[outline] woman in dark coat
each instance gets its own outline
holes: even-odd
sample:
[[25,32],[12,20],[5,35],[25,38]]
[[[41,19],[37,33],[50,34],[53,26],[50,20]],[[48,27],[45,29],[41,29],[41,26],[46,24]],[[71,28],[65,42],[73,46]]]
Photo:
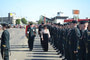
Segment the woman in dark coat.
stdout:
[[41,37],[43,42],[42,43],[43,45],[42,46],[44,51],[48,51],[48,41],[50,37],[50,33],[49,30],[48,30],[46,25],[45,24],[44,28],[41,33]]

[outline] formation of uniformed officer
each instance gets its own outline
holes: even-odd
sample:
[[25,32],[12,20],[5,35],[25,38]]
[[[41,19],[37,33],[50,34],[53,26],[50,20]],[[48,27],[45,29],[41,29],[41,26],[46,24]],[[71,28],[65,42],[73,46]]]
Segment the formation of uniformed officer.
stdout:
[[81,21],[78,25],[78,22],[74,20],[74,21],[71,22],[63,25],[59,24],[49,24],[47,25],[50,32],[51,37],[50,42],[51,44],[58,53],[58,55],[59,53],[61,58],[62,56],[63,60],[90,60],[90,53],[89,55],[90,51],[90,33],[87,29],[88,25],[88,22],[86,21]]
[[3,60],[9,60],[9,52],[10,46],[9,42],[10,38],[10,35],[7,29],[8,25],[6,24],[2,24],[3,28],[2,27],[3,30],[1,38],[1,53]]

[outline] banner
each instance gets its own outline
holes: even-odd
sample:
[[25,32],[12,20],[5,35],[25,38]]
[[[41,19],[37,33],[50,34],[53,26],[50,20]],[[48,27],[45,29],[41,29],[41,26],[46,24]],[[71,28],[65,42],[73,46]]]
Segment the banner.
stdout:
[[79,10],[73,10],[73,14],[79,14],[80,13]]

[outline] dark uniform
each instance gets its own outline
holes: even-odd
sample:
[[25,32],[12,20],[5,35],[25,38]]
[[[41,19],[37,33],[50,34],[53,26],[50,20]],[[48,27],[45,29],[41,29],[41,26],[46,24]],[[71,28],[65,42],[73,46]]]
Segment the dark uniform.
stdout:
[[88,35],[87,46],[87,60],[90,60],[90,31],[88,31]]
[[90,28],[89,30],[90,26],[90,21],[89,19],[88,31],[88,35],[87,46],[87,60],[90,60]]
[[64,35],[65,39],[65,45],[64,43],[65,47],[65,59],[68,59],[68,51],[69,53],[68,48],[68,38],[67,40],[68,29],[65,29]]
[[60,37],[60,41],[61,45],[60,43],[60,50],[63,57],[64,55],[64,41],[65,43],[64,38],[64,29],[61,29]]
[[9,43],[10,35],[8,31],[6,30],[4,30],[1,37],[1,54],[3,59],[5,60],[9,60],[9,51],[10,47]]
[[[87,47],[88,35],[88,30],[80,30],[81,36],[79,40],[78,52],[78,56],[79,60],[87,60],[87,54],[86,50],[87,52]],[[88,22],[85,21],[81,21],[80,24],[84,24]]]
[[34,40],[36,33],[36,28],[34,27],[30,27],[29,36],[29,40],[28,40],[30,52],[31,50],[32,52]]
[[39,33],[43,30],[41,29],[44,29],[44,23],[41,24],[43,25],[40,25],[38,29],[38,33],[40,37],[41,47],[43,45],[41,37],[41,33]]
[[86,45],[88,36],[86,35],[88,35],[87,32],[88,31],[83,31],[82,34],[82,36],[79,42],[79,49],[78,47],[79,51],[79,60],[86,60]]
[[[77,53],[74,53],[74,51],[78,51],[78,47],[77,49],[78,45],[80,36],[80,32],[78,28],[76,27],[75,27],[71,29],[71,31],[69,39],[69,50],[70,56],[70,60],[77,60]],[[78,22],[72,21],[72,23],[76,23]]]
[[55,45],[53,44],[54,42],[54,37],[53,36],[54,32],[53,34],[54,30],[53,32],[53,26],[49,26],[50,36],[51,34],[50,43],[51,45]]

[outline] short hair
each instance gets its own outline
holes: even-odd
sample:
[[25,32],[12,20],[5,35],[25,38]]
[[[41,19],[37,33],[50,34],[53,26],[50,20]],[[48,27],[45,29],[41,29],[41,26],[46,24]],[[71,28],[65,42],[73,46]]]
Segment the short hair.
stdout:
[[72,23],[79,23],[75,20],[73,20]]
[[41,23],[44,24],[44,22]]
[[46,25],[44,25],[44,28],[48,26]]
[[8,26],[8,24],[2,24],[2,26],[7,28]]
[[84,24],[89,22],[88,21],[80,21],[80,24]]

